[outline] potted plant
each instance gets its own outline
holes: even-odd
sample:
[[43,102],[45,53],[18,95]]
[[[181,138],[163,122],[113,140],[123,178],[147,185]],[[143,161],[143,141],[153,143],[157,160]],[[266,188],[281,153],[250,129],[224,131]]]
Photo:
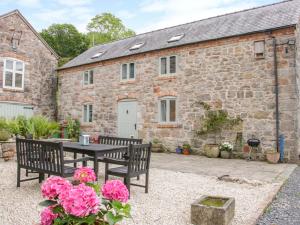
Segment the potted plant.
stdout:
[[266,152],[266,158],[268,162],[274,164],[278,163],[278,162],[280,158],[280,153],[272,149],[268,150]]
[[182,154],[182,147],[178,145],[176,149],[176,153],[178,154]]
[[204,147],[204,151],[206,156],[208,157],[215,158],[219,157],[220,153],[219,145],[218,143],[222,138],[221,139],[222,132],[224,129],[228,129],[233,127],[234,126],[239,124],[242,120],[238,117],[234,118],[229,116],[226,110],[212,110],[210,105],[204,102],[196,102],[199,104],[204,108],[205,112],[204,116],[200,119],[200,129],[196,130],[195,132],[196,136],[200,137],[211,135],[213,135],[213,143],[206,144]]
[[191,147],[190,144],[186,143],[184,145],[183,143],[182,149],[182,153],[185,155],[189,155],[191,151]]
[[70,116],[67,121],[67,127],[66,125],[67,135],[69,139],[72,139],[72,141],[77,142],[79,141],[80,131],[80,124],[79,120],[75,119],[72,119]]
[[233,145],[228,142],[223,142],[225,143],[220,144],[219,149],[221,153],[221,158],[227,159],[231,158],[232,151],[233,149]]

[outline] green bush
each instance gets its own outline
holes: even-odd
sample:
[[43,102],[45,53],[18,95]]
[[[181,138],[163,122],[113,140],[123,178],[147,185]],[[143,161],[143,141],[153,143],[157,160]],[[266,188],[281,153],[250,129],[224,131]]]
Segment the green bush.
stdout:
[[10,133],[6,130],[0,130],[0,141],[6,141],[11,137]]
[[79,140],[80,132],[80,124],[79,120],[75,119],[73,119],[70,117],[69,119],[68,117],[67,123],[67,127],[66,127],[68,138],[73,139],[77,141]]

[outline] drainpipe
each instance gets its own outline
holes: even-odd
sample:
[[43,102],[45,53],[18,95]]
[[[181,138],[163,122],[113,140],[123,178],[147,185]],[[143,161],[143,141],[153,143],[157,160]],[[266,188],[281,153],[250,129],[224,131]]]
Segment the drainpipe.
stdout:
[[280,127],[279,120],[279,92],[278,75],[277,64],[276,43],[276,38],[274,37],[272,37],[273,43],[273,53],[274,61],[273,66],[274,64],[274,69],[275,87],[275,101],[276,105],[275,107],[276,125],[276,148],[277,152],[280,152],[279,147],[279,125]]

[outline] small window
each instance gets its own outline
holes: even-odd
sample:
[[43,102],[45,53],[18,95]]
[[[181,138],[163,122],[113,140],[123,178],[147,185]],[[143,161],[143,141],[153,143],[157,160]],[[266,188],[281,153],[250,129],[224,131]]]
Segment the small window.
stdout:
[[135,63],[128,63],[126,64],[122,64],[121,69],[121,80],[134,80],[135,78]]
[[172,37],[168,40],[169,44],[171,42],[175,42],[181,40],[184,36],[184,34],[180,34],[176,35]]
[[93,105],[84,105],[83,108],[83,122],[92,122],[93,120]]
[[142,47],[145,43],[143,42],[139,43],[138,43],[134,45],[129,49],[131,50],[136,50]]
[[160,60],[160,75],[175,74],[177,69],[177,57],[175,56],[171,56],[167,57],[161,57]]
[[264,58],[265,56],[265,42],[263,41],[258,41],[254,42],[254,53],[255,58]]
[[93,84],[93,70],[89,70],[84,72],[84,78],[83,76],[84,81],[84,85],[88,85]]
[[160,122],[165,123],[169,123],[176,122],[176,98],[174,97],[164,97],[166,98],[162,98],[159,103]]
[[24,87],[24,71],[25,69],[24,62],[12,59],[7,59],[5,60],[4,61],[3,80],[3,86],[4,88],[23,89]]
[[103,55],[105,52],[103,51],[104,52],[99,52],[92,56],[91,59],[97,58]]

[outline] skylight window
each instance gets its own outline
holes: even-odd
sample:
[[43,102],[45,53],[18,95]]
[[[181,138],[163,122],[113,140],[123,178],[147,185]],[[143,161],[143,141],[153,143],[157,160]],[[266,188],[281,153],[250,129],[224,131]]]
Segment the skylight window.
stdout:
[[102,51],[104,52],[99,52],[92,56],[91,59],[97,58],[104,54],[106,52]]
[[136,50],[142,47],[145,43],[143,42],[139,42],[141,43],[138,43],[134,45],[129,49],[131,50]]
[[169,44],[171,42],[175,42],[181,40],[184,36],[186,34],[183,33],[181,34],[179,34],[172,37],[168,40]]

